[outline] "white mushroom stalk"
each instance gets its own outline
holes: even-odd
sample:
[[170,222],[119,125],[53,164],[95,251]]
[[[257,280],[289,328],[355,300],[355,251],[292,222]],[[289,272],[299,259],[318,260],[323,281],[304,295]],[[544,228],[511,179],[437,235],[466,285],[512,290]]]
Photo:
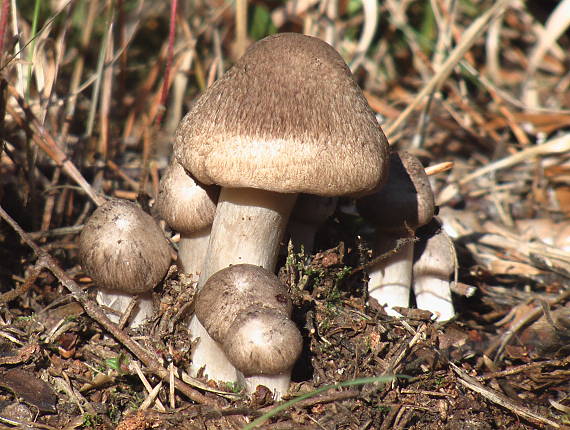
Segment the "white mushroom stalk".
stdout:
[[209,277],[218,271],[231,265],[246,263],[262,267],[273,273],[277,261],[280,242],[283,236],[289,216],[295,201],[296,194],[284,194],[247,188],[238,189],[222,188],[211,233],[210,243],[200,282],[202,286]]
[[403,243],[398,246],[398,240],[403,238],[403,234],[395,234],[387,232],[379,232],[374,249],[374,257],[391,252],[399,246],[399,250],[389,257],[375,264],[369,269],[368,292],[368,297],[374,299],[381,305],[385,306],[385,310],[388,315],[395,316],[402,316],[396,309],[397,307],[409,308],[410,304],[410,297],[412,282],[412,266],[414,250],[414,243]]
[[369,270],[368,295],[384,305],[387,313],[393,316],[401,316],[395,308],[400,307],[409,308],[412,283],[412,268],[414,251],[413,236],[415,229],[429,222],[433,218],[435,203],[429,180],[419,160],[405,151],[391,154],[389,178],[384,187],[377,192],[357,200],[357,208],[361,215],[376,227],[376,240],[374,248],[374,258],[387,253],[394,253],[389,258],[376,262]]
[[434,221],[429,233],[418,242],[415,247],[417,258],[413,266],[413,282],[417,308],[428,310],[433,314],[435,319],[441,322],[447,321],[455,316],[455,312],[452,300],[450,280],[454,272],[456,259],[455,249],[451,239],[438,223]]
[[152,217],[134,203],[128,201],[113,199],[98,207],[85,224],[79,239],[79,251],[82,264],[87,274],[92,277],[97,287],[97,303],[117,311],[119,315],[109,313],[108,317],[115,323],[119,322],[120,314],[124,313],[133,299],[138,298],[138,302],[130,316],[130,327],[136,328],[153,314],[152,290],[166,274],[170,265],[170,247],[162,231]]
[[[210,243],[199,281],[199,289],[217,272],[231,265],[246,263],[261,267],[271,272],[274,271],[278,255],[280,240],[283,235],[296,195],[275,193],[261,190],[223,188],[220,194],[216,214],[210,236]],[[190,321],[190,329],[192,337],[200,339],[193,352],[191,371],[195,376],[201,368],[206,368],[205,373],[211,379],[229,382],[238,382],[238,374],[233,365],[222,354],[216,353],[221,349],[215,340],[210,338],[195,314]]]

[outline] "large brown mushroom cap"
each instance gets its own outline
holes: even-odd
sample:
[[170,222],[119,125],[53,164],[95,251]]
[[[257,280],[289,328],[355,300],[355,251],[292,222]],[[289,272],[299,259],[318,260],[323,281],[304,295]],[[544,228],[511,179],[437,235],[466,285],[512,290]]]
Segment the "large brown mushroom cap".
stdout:
[[370,220],[383,231],[405,231],[406,226],[414,230],[426,224],[433,218],[435,208],[434,197],[429,180],[421,163],[416,157],[405,151],[390,154],[389,173],[388,180],[380,190],[373,194],[360,198],[357,202],[358,211],[364,218]]
[[169,245],[163,233],[153,218],[134,203],[123,200],[114,199],[107,202],[95,210],[85,225],[79,239],[79,254],[84,269],[99,287],[131,294],[137,294],[148,291],[158,284],[165,275],[169,267],[171,258]]
[[201,182],[235,188],[247,187],[285,193],[305,193],[329,196],[361,193],[371,190],[382,181],[388,159],[386,139],[372,111],[344,61],[332,47],[317,38],[293,33],[284,33],[268,37],[254,44],[224,76],[203,93],[178,127],[174,151],[179,162]]
[[302,337],[296,325],[285,315],[268,308],[256,309],[251,308],[239,315],[229,329],[222,347],[229,361],[246,376],[257,375],[277,375],[290,371],[302,351]]
[[156,209],[160,215],[172,229],[183,234],[189,234],[205,228],[212,224],[216,209],[216,204],[220,188],[213,186],[204,186],[196,182],[177,161],[172,161],[161,180],[156,203]]
[[292,304],[285,286],[280,282],[276,276],[261,267],[248,264],[239,264],[222,269],[210,277],[199,292],[195,302],[195,314],[213,339],[219,342],[223,341],[229,328],[237,317],[246,309],[250,307],[259,307],[270,308],[288,317],[292,310]]

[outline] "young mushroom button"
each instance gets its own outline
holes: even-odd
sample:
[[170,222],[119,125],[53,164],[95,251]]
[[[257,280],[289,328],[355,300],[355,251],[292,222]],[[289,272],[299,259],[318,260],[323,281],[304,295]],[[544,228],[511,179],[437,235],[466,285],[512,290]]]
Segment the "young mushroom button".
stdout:
[[254,44],[225,75],[202,94],[177,129],[174,150],[178,162],[197,179],[206,184],[219,184],[222,188],[212,230],[207,259],[200,281],[201,285],[215,272],[232,264],[247,263],[274,270],[281,238],[297,193],[303,193],[327,196],[363,194],[373,189],[383,180],[387,161],[387,141],[353,76],[341,57],[331,46],[316,38],[299,34],[284,33],[268,37]]
[[193,367],[198,368],[204,365],[209,379],[226,380],[215,372],[225,364],[217,354],[208,355],[218,348],[237,369],[236,380],[244,383],[248,393],[252,393],[258,385],[265,385],[279,398],[287,389],[290,378],[291,369],[300,353],[302,341],[298,330],[290,319],[292,305],[286,288],[275,275],[258,266],[246,264],[239,264],[223,269],[210,277],[198,294],[195,301],[195,314],[210,337],[200,338],[192,356]]
[[302,350],[302,338],[298,329],[288,316],[273,309],[251,307],[238,316],[229,329],[223,343],[223,348],[229,360],[241,373],[240,382],[244,385],[248,394],[254,393],[258,385],[266,386],[272,391],[277,400],[287,393],[290,381],[292,369]]
[[[107,202],[95,210],[86,223],[79,238],[79,253],[83,268],[94,281],[98,289],[97,294],[97,302],[121,313],[125,312],[131,300],[138,297],[138,309],[133,312],[130,327],[136,327],[153,313],[151,291],[167,273],[170,263],[170,247],[162,231],[152,217],[134,203],[123,200],[114,199]],[[115,322],[119,322],[119,317],[109,314],[109,318]]]
[[193,179],[178,162],[172,161],[161,180],[156,203],[156,208],[159,214],[173,230],[179,232],[181,237],[178,248],[178,264],[182,271],[197,278],[202,269],[209,241],[211,225],[214,218],[219,190],[216,186],[204,186]]

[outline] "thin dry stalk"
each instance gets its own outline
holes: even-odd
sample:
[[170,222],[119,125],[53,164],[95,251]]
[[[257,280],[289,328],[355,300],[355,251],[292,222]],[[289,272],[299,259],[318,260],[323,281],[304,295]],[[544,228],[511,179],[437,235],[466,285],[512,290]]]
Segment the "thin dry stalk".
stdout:
[[570,25],[570,0],[562,0],[551,14],[547,20],[544,33],[542,34],[529,59],[527,73],[527,78],[523,93],[523,99],[524,103],[530,106],[539,106],[537,90],[536,73],[545,54]]
[[27,130],[32,137],[34,143],[40,148],[54,161],[56,165],[62,167],[65,172],[77,183],[92,200],[95,204],[100,205],[105,201],[102,197],[98,196],[93,189],[73,163],[59,147],[51,136],[32,113],[22,98],[13,87],[8,86],[9,93],[15,98],[24,112],[26,119],[24,120],[14,108],[8,104],[7,109],[10,114],[22,129]]
[[235,44],[235,53],[237,58],[241,57],[245,52],[248,45],[247,30],[248,25],[247,18],[248,0],[236,0],[235,9],[235,21],[236,25]]
[[474,21],[472,25],[465,31],[460,43],[452,52],[443,64],[441,68],[429,81],[422,89],[415,98],[413,102],[405,109],[395,122],[385,129],[387,137],[392,136],[397,130],[408,118],[413,111],[424,101],[425,97],[432,93],[435,89],[440,87],[461,59],[486,29],[491,21],[503,13],[505,9],[512,0],[500,0]]
[[561,428],[560,424],[545,417],[533,411],[529,408],[519,404],[501,393],[485,386],[469,375],[463,370],[454,364],[450,363],[451,368],[457,375],[460,383],[469,389],[481,395],[488,400],[513,412],[514,414],[532,422],[550,426],[553,428]]

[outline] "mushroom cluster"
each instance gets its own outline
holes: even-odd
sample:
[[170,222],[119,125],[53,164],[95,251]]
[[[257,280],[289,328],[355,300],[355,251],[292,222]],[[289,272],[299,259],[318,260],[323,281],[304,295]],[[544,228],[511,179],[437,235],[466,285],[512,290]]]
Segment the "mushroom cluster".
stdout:
[[[211,230],[208,248],[200,274],[198,289],[202,288],[215,273],[233,265],[250,264],[274,273],[281,241],[298,194],[303,193],[309,205],[313,198],[323,206],[323,216],[300,216],[301,221],[316,222],[326,216],[334,206],[335,196],[364,194],[373,190],[385,179],[388,157],[388,145],[372,111],[342,57],[330,46],[317,38],[293,33],[285,33],[268,37],[254,44],[221,79],[217,81],[198,98],[177,129],[174,148],[176,162],[197,181],[208,186],[221,186]],[[212,339],[203,319],[194,315],[189,327],[194,337],[199,339],[193,359],[193,370],[195,374],[202,368],[210,378],[235,382],[241,372],[235,368],[238,359],[228,360],[221,346],[219,337]],[[257,327],[270,317],[265,312],[244,310],[236,321],[247,317],[247,327]],[[303,237],[309,247],[314,233],[310,232]],[[281,324],[285,327],[292,323],[285,323],[281,313]],[[213,360],[209,357],[216,354],[219,359]],[[182,263],[185,269],[191,263]],[[166,180],[161,189],[168,187]]]
[[[361,213],[378,226],[377,252],[392,249],[398,238],[430,221],[434,210],[433,195],[421,164],[408,153],[392,154],[390,179],[386,187],[389,159],[387,139],[344,60],[331,46],[316,38],[291,32],[268,37],[252,45],[225,75],[201,94],[176,130],[173,159],[161,182],[155,208],[169,226],[180,233],[178,268],[198,279],[195,312],[188,326],[196,344],[192,354],[192,373],[220,381],[242,383],[250,394],[260,385],[268,386],[278,399],[287,391],[291,370],[302,349],[302,338],[291,317],[292,306],[286,287],[274,276],[280,245],[293,210],[289,231],[297,250],[302,243],[310,253],[316,228],[334,211],[339,196],[363,197],[358,204]],[[119,250],[108,245],[101,251],[87,248],[81,251],[82,262],[97,284],[110,290],[126,283],[134,294],[149,290],[165,275],[171,258],[161,230],[153,223],[134,231],[134,222],[113,214],[108,222],[99,219],[111,209],[99,208],[81,236],[82,246],[103,238],[103,229],[118,227],[119,233],[107,233]],[[409,305],[414,247],[408,243],[398,255],[371,273],[370,295],[389,307]],[[414,268],[417,301],[432,291],[424,279],[428,270],[421,257]],[[141,219],[151,218],[133,204],[113,203],[142,213]],[[93,260],[107,267],[103,275],[95,271]],[[124,278],[113,282],[107,275],[117,272]],[[389,298],[391,291],[401,290],[395,299]],[[425,259],[439,259],[428,250]],[[425,246],[431,250],[431,238]]]
[[393,152],[390,157],[389,177],[386,184],[376,192],[361,198],[357,201],[357,209],[363,217],[376,227],[376,238],[373,250],[376,257],[388,252],[388,257],[375,263],[369,270],[368,295],[384,306],[388,315],[399,316],[398,307],[406,308],[410,307],[410,293],[413,288],[418,307],[432,312],[437,320],[446,321],[454,316],[449,282],[449,278],[453,270],[455,259],[450,248],[451,241],[447,241],[447,249],[441,242],[444,238],[444,233],[440,232],[429,239],[421,240],[419,245],[414,246],[415,231],[433,221],[435,209],[434,197],[428,177],[420,161],[407,151]]

